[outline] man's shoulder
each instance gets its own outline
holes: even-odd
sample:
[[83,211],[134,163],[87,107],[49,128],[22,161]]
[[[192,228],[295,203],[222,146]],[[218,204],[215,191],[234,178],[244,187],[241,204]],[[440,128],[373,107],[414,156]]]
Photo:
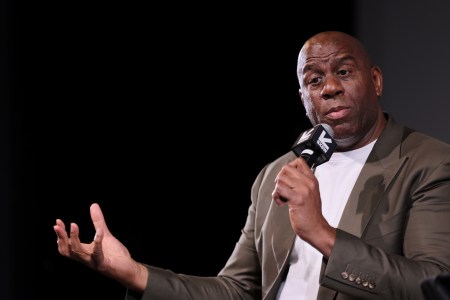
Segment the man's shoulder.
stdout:
[[[400,146],[401,156],[408,155],[422,155],[424,154],[428,156],[431,154],[435,156],[445,155],[446,156],[450,156],[450,145],[447,143],[437,138],[418,130],[398,123],[390,115],[388,119],[388,124],[380,139],[382,143],[381,143],[380,147],[386,150],[393,150],[389,148]],[[387,146],[391,144],[391,147]]]
[[436,155],[441,155],[450,156],[450,145],[447,143],[437,138],[423,132],[412,129],[406,128],[405,133],[402,144],[402,152],[422,152],[431,154]]

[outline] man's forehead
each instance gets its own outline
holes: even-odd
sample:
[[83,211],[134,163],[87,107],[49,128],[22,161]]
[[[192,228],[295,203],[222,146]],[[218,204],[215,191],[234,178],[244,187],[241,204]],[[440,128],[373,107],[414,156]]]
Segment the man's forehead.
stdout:
[[332,49],[324,50],[320,49],[319,51],[305,52],[300,54],[298,59],[298,63],[302,65],[312,64],[316,64],[334,62],[344,60],[350,60],[350,59],[354,60],[354,55],[346,49],[340,48],[342,49]]
[[364,50],[357,40],[345,34],[337,33],[339,34],[334,33],[330,34],[320,34],[312,38],[305,43],[300,52],[298,58],[298,63],[303,65],[311,61],[315,61],[319,62],[321,60],[326,61],[332,59],[339,59],[345,57],[352,57],[354,60],[359,59],[365,60],[367,58]]

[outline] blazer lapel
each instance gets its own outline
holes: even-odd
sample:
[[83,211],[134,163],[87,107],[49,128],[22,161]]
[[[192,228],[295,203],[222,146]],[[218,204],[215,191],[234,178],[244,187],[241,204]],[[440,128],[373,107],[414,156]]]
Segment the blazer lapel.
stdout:
[[289,215],[288,207],[287,205],[279,206],[273,201],[269,210],[267,221],[263,226],[263,231],[267,232],[266,238],[271,239],[266,242],[265,254],[266,263],[264,263],[264,274],[268,277],[263,281],[267,282],[267,289],[262,293],[266,295],[263,299],[274,299],[285,270],[288,264],[289,258],[296,235],[291,226]]
[[390,117],[387,127],[388,136],[381,135],[376,143],[363,168],[358,178],[347,202],[338,226],[341,229],[358,237],[361,237],[374,211],[394,177],[407,159],[406,157],[400,158],[400,148],[402,136],[402,132],[401,127],[397,126]]
[[287,262],[290,253],[295,239],[295,233],[293,230],[290,222],[288,205],[286,205],[279,207],[274,201],[270,210],[271,217],[269,219],[270,222],[277,223],[272,225],[274,229],[273,231],[272,240],[273,253],[278,271],[282,269],[283,264]]

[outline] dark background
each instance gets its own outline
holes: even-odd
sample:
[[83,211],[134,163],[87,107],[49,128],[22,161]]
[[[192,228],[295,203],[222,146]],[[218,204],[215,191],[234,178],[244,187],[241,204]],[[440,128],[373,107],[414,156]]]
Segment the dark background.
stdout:
[[8,45],[14,50],[8,54],[9,104],[11,130],[8,137],[12,148],[9,172],[13,180],[7,216],[12,227],[3,234],[10,234],[5,260],[9,265],[4,299],[124,299],[125,287],[57,254],[56,237],[52,228],[56,218],[62,218],[66,223],[77,222],[81,229],[81,240],[92,241],[94,232],[89,215],[89,204],[100,202],[111,231],[125,244],[137,260],[180,272],[198,275],[216,275],[226,262],[240,234],[250,202],[250,190],[253,180],[264,165],[289,150],[299,134],[310,127],[299,99],[296,68],[298,50],[307,38],[318,31],[328,29],[352,31],[352,4],[336,15],[337,4],[321,13],[319,24],[308,25],[310,21],[298,17],[306,7],[273,5],[252,7],[219,5],[213,7],[185,5],[145,7],[137,4],[74,2],[24,3],[9,1],[10,11]]
[[[380,7],[358,6],[355,1],[245,6],[219,3],[212,5],[114,3],[110,2],[32,2],[3,0],[0,12],[2,33],[1,94],[0,218],[2,246],[0,250],[0,299],[124,299],[125,288],[85,267],[58,254],[55,235],[52,228],[56,218],[62,218],[66,223],[75,222],[81,227],[81,240],[92,241],[94,232],[89,215],[89,204],[99,202],[111,231],[122,241],[137,260],[179,272],[197,275],[214,276],[224,265],[240,234],[250,202],[250,188],[259,170],[267,163],[288,151],[299,134],[310,127],[299,99],[296,72],[297,54],[304,41],[313,34],[323,30],[340,30],[357,35],[374,46],[375,55],[380,54],[376,39],[392,35],[393,30],[376,26],[399,15],[384,19],[391,4],[387,1],[379,2]],[[437,100],[439,112],[447,99],[438,92],[426,101]],[[386,75],[387,91],[396,80]],[[383,45],[391,48],[395,39],[390,37]],[[391,51],[379,56],[382,66]],[[388,93],[384,98],[389,104],[394,97]],[[430,133],[442,137],[447,131],[443,134],[431,129]],[[424,11],[417,4],[414,11]]]
[[321,30],[334,29],[352,32],[352,2],[337,16],[335,4],[320,15],[320,24],[308,25],[309,21],[298,17],[306,7],[273,5],[253,7],[218,5],[213,7],[184,5],[145,7],[140,5],[112,3],[27,3],[10,1],[7,38],[9,48],[6,71],[10,130],[4,136],[10,143],[9,174],[8,228],[2,233],[8,236],[2,292],[5,299],[124,299],[125,288],[85,267],[58,254],[55,235],[52,228],[56,218],[62,218],[66,223],[77,222],[81,229],[81,240],[90,242],[95,233],[89,215],[89,204],[100,202],[111,231],[125,244],[137,260],[189,274],[213,276],[223,267],[240,234],[250,202],[250,190],[253,180],[264,165],[289,150],[299,134],[310,127],[299,99],[296,69],[297,52],[309,36]]

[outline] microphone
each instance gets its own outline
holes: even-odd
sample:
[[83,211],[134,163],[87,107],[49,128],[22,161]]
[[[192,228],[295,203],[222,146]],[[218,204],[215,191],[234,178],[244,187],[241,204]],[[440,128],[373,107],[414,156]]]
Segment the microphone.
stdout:
[[321,123],[306,131],[301,134],[300,135],[294,144],[291,149],[296,155],[298,157],[302,157],[306,162],[311,169],[312,169],[328,161],[329,160],[337,145],[333,137],[334,133],[331,127],[327,124]]
[[[302,157],[311,169],[313,169],[319,165],[324,163],[329,160],[337,145],[333,137],[334,133],[331,127],[327,124],[321,123],[306,131],[300,134],[291,149],[297,157]],[[287,202],[287,198],[280,197],[281,202]]]

